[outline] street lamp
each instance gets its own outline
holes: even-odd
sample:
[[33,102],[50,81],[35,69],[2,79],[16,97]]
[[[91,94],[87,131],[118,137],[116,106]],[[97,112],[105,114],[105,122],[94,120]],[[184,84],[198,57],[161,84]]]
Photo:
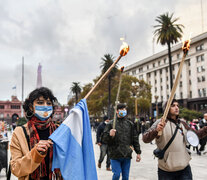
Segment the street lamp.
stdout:
[[135,91],[134,91],[133,95],[135,98],[135,117],[139,116],[138,115],[138,113],[137,106],[138,106],[137,99],[137,94],[136,96],[137,92],[136,91],[138,87],[139,83],[137,81],[136,83],[132,82],[132,86],[133,86]]
[[156,106],[156,121],[158,118],[158,100],[159,96],[155,95],[154,98],[155,98]]

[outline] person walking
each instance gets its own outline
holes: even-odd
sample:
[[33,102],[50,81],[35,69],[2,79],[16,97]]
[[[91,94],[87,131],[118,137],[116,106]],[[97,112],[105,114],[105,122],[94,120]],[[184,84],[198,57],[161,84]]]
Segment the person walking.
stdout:
[[120,176],[121,173],[122,175],[122,180],[128,180],[129,178],[129,174],[132,155],[133,149],[137,153],[136,160],[138,163],[141,159],[140,153],[141,155],[141,153],[138,135],[134,126],[133,122],[130,121],[126,119],[127,114],[126,105],[121,103],[117,105],[117,112],[116,110],[117,117],[115,127],[113,130],[113,124],[114,120],[111,121],[106,125],[103,136],[103,142],[107,143],[108,144],[109,154],[113,175],[112,179],[115,180],[119,180]]
[[[187,130],[193,130],[197,134],[199,138],[201,138],[207,135],[207,126],[197,131],[189,127],[185,121],[179,119],[179,105],[177,100],[173,99],[169,111],[166,121],[162,122],[160,118],[151,126],[151,128],[146,131],[143,136],[143,141],[146,143],[150,143],[154,139],[155,139],[157,146],[156,152],[163,150],[166,145],[174,135],[174,138],[162,157],[160,156],[158,160],[158,180],[192,180],[192,175],[191,168],[189,162],[191,158],[186,148],[186,144],[187,144],[185,136],[186,136]],[[162,131],[162,135],[159,136],[157,132]]]
[[48,138],[56,128],[56,127],[52,120],[52,116],[54,112],[54,103],[58,101],[49,88],[41,87],[31,92],[28,97],[25,101],[23,106],[25,113],[26,118],[28,121],[25,125],[16,127],[12,135],[10,147],[11,155],[11,159],[10,163],[11,171],[19,180],[28,180],[32,179],[39,180],[50,180],[53,178],[62,179],[59,169],[55,169],[53,173],[51,169],[52,167],[53,150],[52,143]]
[[111,171],[110,166],[110,159],[108,153],[108,145],[103,142],[102,139],[104,131],[106,124],[108,124],[110,120],[109,120],[107,116],[104,116],[103,121],[104,122],[100,123],[97,129],[97,135],[96,133],[97,143],[100,147],[100,156],[98,162],[98,167],[101,168],[101,164],[103,161],[105,156],[107,155],[106,164],[106,170]]

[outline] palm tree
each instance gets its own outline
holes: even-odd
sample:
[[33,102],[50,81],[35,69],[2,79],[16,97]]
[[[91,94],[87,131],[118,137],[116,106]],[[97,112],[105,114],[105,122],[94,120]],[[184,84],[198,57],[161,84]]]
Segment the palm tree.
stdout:
[[76,105],[78,101],[78,96],[81,92],[80,82],[72,82],[71,90],[73,93],[74,94],[75,94]]
[[[117,67],[116,65],[110,73],[109,72],[108,79],[108,104],[107,115],[110,119],[111,103],[111,81],[112,79],[115,75],[117,71]],[[102,69],[102,74],[104,74],[109,68],[113,63],[114,62],[114,58],[113,55],[109,54],[105,54],[104,57],[101,58],[102,61],[101,64],[100,68]]]
[[157,36],[157,43],[161,43],[161,45],[163,45],[167,44],[168,48],[169,65],[170,75],[170,84],[171,90],[173,85],[172,74],[172,65],[171,48],[171,44],[178,42],[179,39],[181,39],[183,31],[182,32],[182,28],[185,27],[181,24],[175,24],[175,22],[180,18],[177,18],[173,19],[173,12],[170,16],[169,13],[167,13],[159,16],[154,20],[159,23],[153,27],[156,28],[154,32],[154,35]]

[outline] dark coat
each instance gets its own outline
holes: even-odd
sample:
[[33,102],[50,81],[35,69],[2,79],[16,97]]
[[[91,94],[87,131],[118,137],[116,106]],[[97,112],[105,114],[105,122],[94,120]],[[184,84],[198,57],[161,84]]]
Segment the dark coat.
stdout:
[[128,158],[132,158],[132,156],[131,156],[133,151],[132,148],[134,148],[134,149],[137,154],[141,154],[140,146],[138,136],[136,129],[131,121],[127,120],[124,118],[118,118],[116,122],[116,133],[115,137],[111,137],[109,133],[113,126],[113,121],[112,121],[108,124],[106,126],[104,130],[103,138],[103,142],[108,144],[109,155],[110,159]]
[[104,122],[100,123],[97,129],[96,138],[96,142],[98,143],[102,143],[103,145],[102,138],[102,137],[106,124],[107,123]]

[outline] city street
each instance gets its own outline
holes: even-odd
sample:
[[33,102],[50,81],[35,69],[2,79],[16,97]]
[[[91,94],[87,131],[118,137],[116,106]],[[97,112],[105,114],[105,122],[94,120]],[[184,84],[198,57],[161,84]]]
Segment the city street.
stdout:
[[[140,141],[142,152],[142,158],[141,162],[137,163],[135,160],[135,153],[133,153],[133,158],[131,162],[130,176],[129,180],[156,180],[157,178],[157,159],[154,159],[154,155],[153,157],[152,152],[154,150],[156,146],[151,144],[144,144],[141,139],[141,137],[140,136]],[[191,149],[192,155],[191,166],[194,180],[206,180],[206,176],[207,154],[199,156],[193,151],[192,152],[192,147]],[[108,180],[112,179],[112,172],[110,171],[106,171],[106,167],[105,160],[102,164],[102,168],[101,169],[97,168],[98,178],[100,180]],[[99,156],[99,146],[95,144],[95,132],[92,132],[94,145],[95,156],[96,162],[96,166]],[[2,180],[6,180],[4,168],[0,174],[0,179]],[[12,176],[11,180],[15,180],[18,179],[13,176]]]

